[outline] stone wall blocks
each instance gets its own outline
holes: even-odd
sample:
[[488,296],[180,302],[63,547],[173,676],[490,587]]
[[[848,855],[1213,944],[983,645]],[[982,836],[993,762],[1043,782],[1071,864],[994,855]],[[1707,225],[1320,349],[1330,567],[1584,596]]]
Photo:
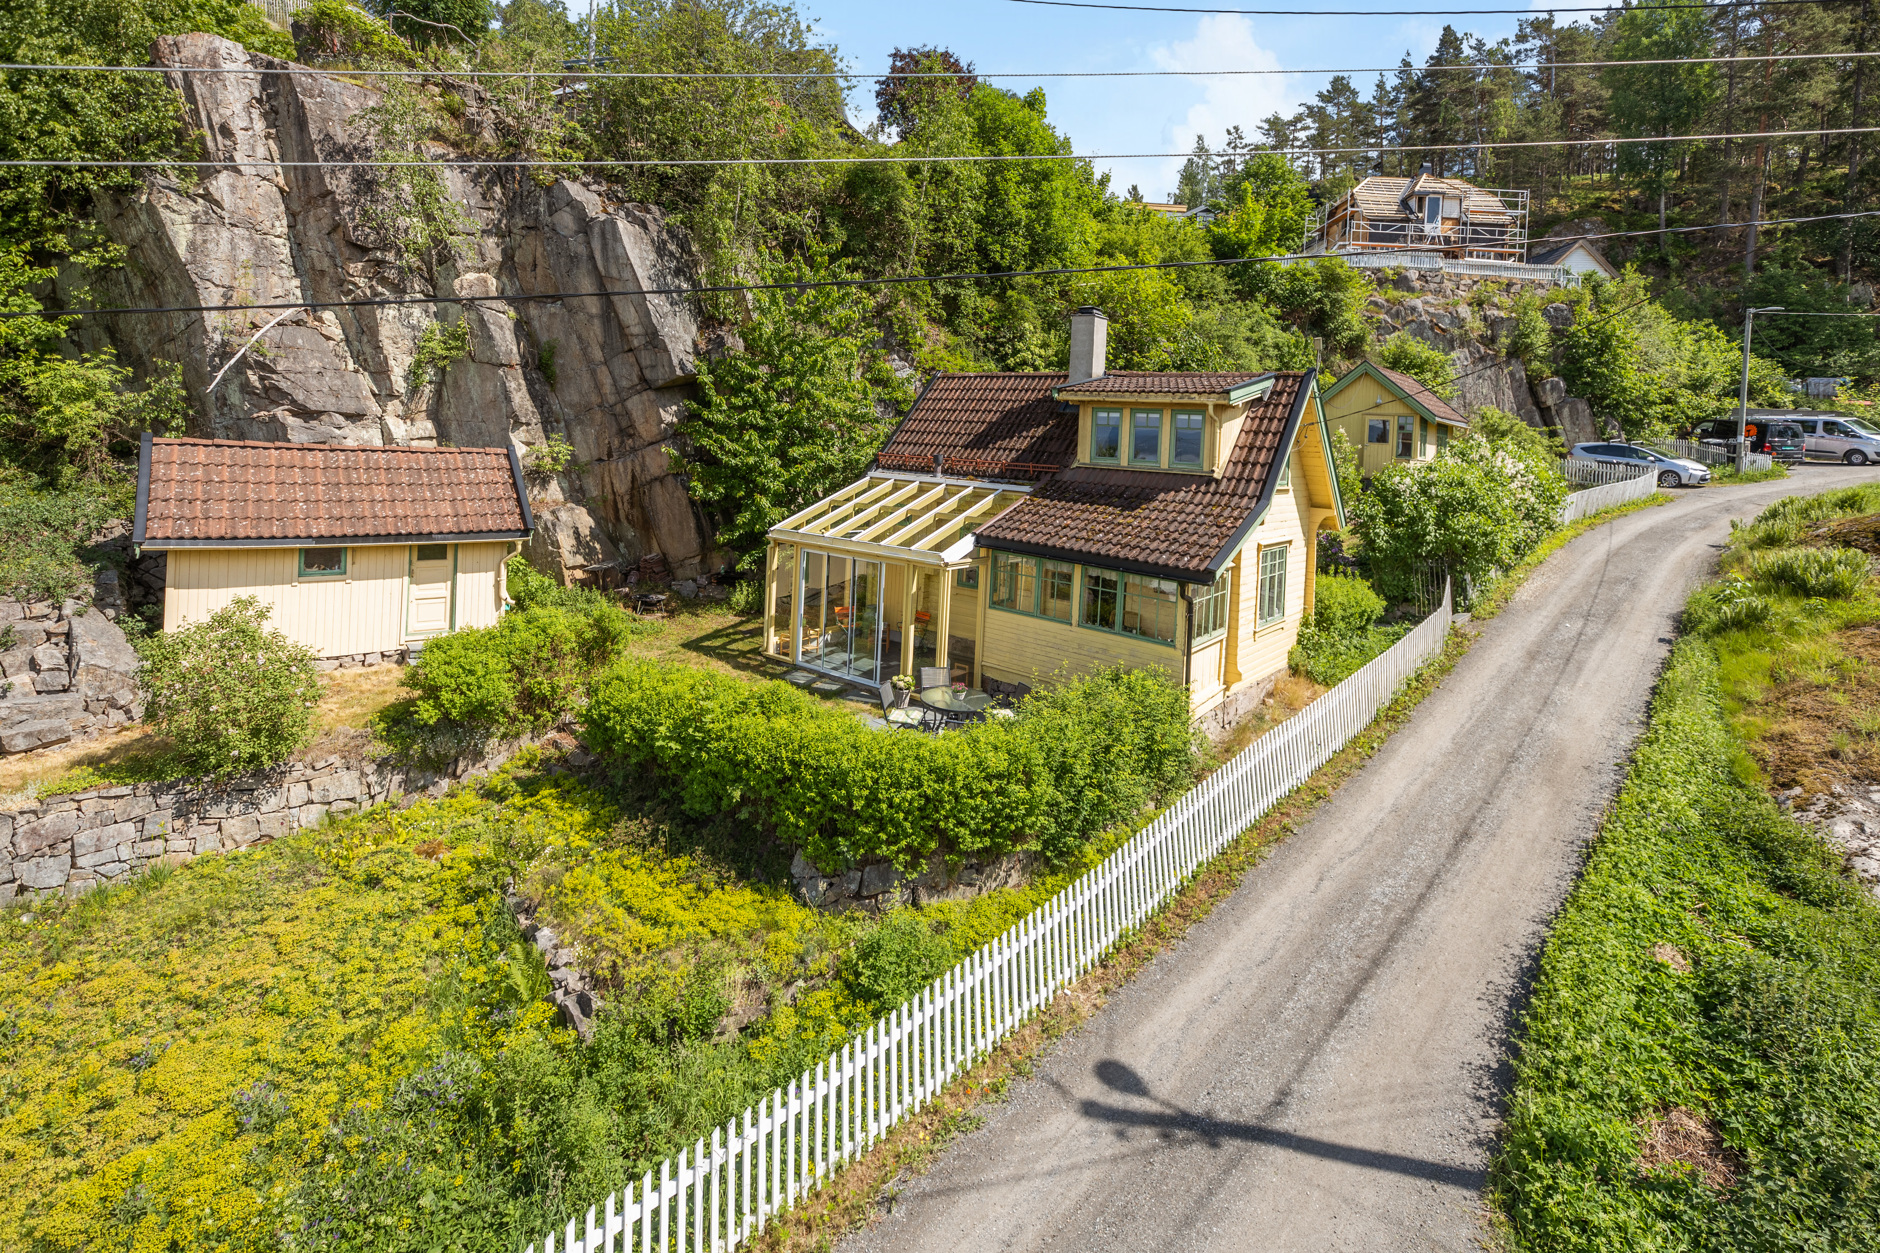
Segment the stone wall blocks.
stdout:
[[304,782],[294,782],[287,785],[284,803],[288,809],[297,809],[305,805],[308,801],[310,793],[309,785]]
[[289,834],[294,828],[293,815],[284,809],[260,815],[257,826],[258,838],[275,839]]
[[357,771],[348,770],[337,772],[331,775],[315,779],[310,786],[310,800],[316,804],[330,804],[336,801],[356,799],[360,794],[360,778]]
[[246,844],[259,834],[260,826],[258,818],[252,815],[242,815],[226,819],[220,824],[223,846]]
[[74,839],[73,850],[74,856],[81,859],[102,849],[107,849],[133,841],[138,833],[134,823],[121,823],[78,834]]
[[301,807],[296,813],[296,820],[301,829],[316,827],[325,820],[328,810],[326,805],[311,803]]
[[156,808],[154,799],[147,795],[127,795],[115,802],[113,806],[113,819],[117,822],[126,822],[152,814]]
[[74,836],[79,829],[79,816],[74,809],[48,815],[35,822],[19,827],[14,841],[19,855],[30,857]]
[[147,859],[159,857],[165,852],[166,842],[161,839],[140,840],[132,845],[132,851],[134,858]]
[[103,848],[75,858],[75,869],[91,870],[109,864],[128,860],[131,855],[129,843],[124,845]]
[[63,887],[71,873],[69,858],[61,856],[48,856],[16,862],[14,867],[17,880],[22,887],[32,890],[48,890]]

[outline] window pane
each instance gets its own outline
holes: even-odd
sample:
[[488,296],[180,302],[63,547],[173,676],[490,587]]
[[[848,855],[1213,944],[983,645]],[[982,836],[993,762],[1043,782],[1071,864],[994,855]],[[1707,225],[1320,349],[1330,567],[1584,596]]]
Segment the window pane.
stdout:
[[1084,596],[1082,621],[1084,625],[1106,629],[1115,629],[1117,622],[1117,604],[1119,593],[1119,577],[1116,573],[1086,567],[1083,576]]
[[1020,557],[1015,559],[1016,565],[1016,582],[1015,607],[1021,611],[1031,613],[1037,612],[1037,559],[1032,557]]
[[444,544],[416,545],[415,560],[422,562],[438,561],[448,559],[448,546]]
[[956,587],[971,590],[979,588],[980,571],[978,566],[973,566],[957,571],[956,576]]
[[342,546],[329,548],[310,548],[300,550],[301,573],[306,574],[339,574],[345,571],[345,550]]
[[1120,454],[1121,440],[1122,410],[1118,409],[1098,409],[1093,411],[1091,460],[1117,460]]
[[1223,571],[1215,583],[1197,589],[1195,599],[1195,636],[1197,640],[1205,639],[1225,630],[1228,624],[1229,595],[1231,571]]
[[1041,595],[1040,612],[1045,616],[1067,622],[1071,620],[1074,579],[1074,565],[1065,562],[1046,560],[1042,562]]
[[1164,642],[1174,642],[1176,635],[1177,585],[1170,581],[1131,574],[1125,576],[1122,631]]
[[1386,418],[1371,418],[1369,422],[1367,442],[1377,444],[1388,444],[1390,439],[1390,420]]
[[1201,465],[1203,456],[1205,414],[1201,412],[1177,411],[1173,416],[1172,450],[1171,457],[1172,464],[1197,467]]
[[1286,582],[1288,547],[1281,546],[1262,550],[1260,556],[1259,619],[1262,626],[1282,618],[1286,615]]
[[1396,457],[1412,457],[1414,449],[1414,418],[1408,415],[1402,415],[1397,418],[1397,434]]
[[1160,464],[1159,447],[1162,417],[1161,410],[1135,410],[1132,414],[1132,439],[1130,457],[1132,463]]
[[1008,609],[1016,608],[1016,569],[1017,559],[1009,554],[994,551],[992,558],[992,587],[990,599],[990,605]]

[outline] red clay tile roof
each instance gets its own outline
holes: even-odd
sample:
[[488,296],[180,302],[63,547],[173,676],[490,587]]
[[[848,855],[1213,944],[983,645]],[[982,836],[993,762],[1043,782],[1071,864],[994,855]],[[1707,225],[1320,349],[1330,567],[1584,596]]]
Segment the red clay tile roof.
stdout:
[[1078,415],[1052,398],[1052,390],[1066,381],[1066,373],[946,374],[936,375],[876,459],[882,469],[932,473],[935,454],[946,456],[948,472],[968,477],[1032,478],[1070,463],[1076,438]]
[[191,439],[148,439],[139,485],[135,541],[143,545],[291,545],[302,541],[443,538],[518,538],[531,528],[514,460],[507,448],[449,449],[291,444]]
[[1222,478],[1179,476],[1165,472],[1117,470],[1078,466],[1063,471],[1036,487],[1026,499],[977,531],[981,545],[990,548],[1082,560],[1153,575],[1193,581],[1212,579],[1211,562],[1224,556],[1255,519],[1260,502],[1271,497],[1268,481],[1278,452],[1301,412],[1311,373],[1280,372],[1270,393],[1250,410]]
[[1060,393],[1075,393],[1080,395],[1117,394],[1211,395],[1225,393],[1233,388],[1266,376],[1266,372],[1141,372],[1123,371],[1107,373],[1101,377],[1058,389]]
[[1411,397],[1434,417],[1449,424],[1465,427],[1469,424],[1462,415],[1415,378],[1371,362],[1370,367],[1386,377],[1406,395]]

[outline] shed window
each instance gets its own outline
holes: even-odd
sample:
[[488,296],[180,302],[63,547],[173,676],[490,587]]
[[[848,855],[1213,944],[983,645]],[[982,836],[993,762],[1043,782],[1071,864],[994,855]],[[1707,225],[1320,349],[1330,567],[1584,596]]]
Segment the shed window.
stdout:
[[1415,441],[1415,419],[1410,415],[1400,415],[1397,419],[1397,435],[1395,456],[1408,459],[1414,455]]
[[1091,461],[1117,461],[1120,456],[1122,409],[1095,409],[1092,416]]
[[1286,590],[1288,547],[1282,545],[1261,549],[1259,556],[1258,620],[1261,627],[1286,617]]
[[1185,467],[1200,468],[1203,458],[1205,423],[1205,413],[1200,411],[1178,411],[1173,414],[1171,464]]
[[1231,570],[1224,570],[1213,584],[1202,587],[1195,599],[1194,631],[1197,643],[1227,630],[1230,599]]
[[347,570],[347,549],[343,547],[328,547],[324,548],[304,548],[299,550],[299,564],[298,573],[302,577],[343,576]]
[[444,544],[417,545],[413,559],[420,562],[442,561],[448,559],[448,545]]
[[1391,423],[1389,418],[1369,418],[1368,427],[1367,442],[1373,444],[1389,444]]

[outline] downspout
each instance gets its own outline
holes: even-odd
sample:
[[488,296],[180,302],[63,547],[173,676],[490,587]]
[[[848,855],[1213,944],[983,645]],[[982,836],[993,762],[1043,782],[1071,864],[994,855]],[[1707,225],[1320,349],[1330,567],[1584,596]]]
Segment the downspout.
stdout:
[[[1194,604],[1192,583],[1182,582],[1179,596],[1185,606],[1185,619],[1182,655],[1183,662],[1182,685],[1186,692],[1189,688],[1191,680]],[[1190,692],[1191,708],[1192,710],[1192,696]]]

